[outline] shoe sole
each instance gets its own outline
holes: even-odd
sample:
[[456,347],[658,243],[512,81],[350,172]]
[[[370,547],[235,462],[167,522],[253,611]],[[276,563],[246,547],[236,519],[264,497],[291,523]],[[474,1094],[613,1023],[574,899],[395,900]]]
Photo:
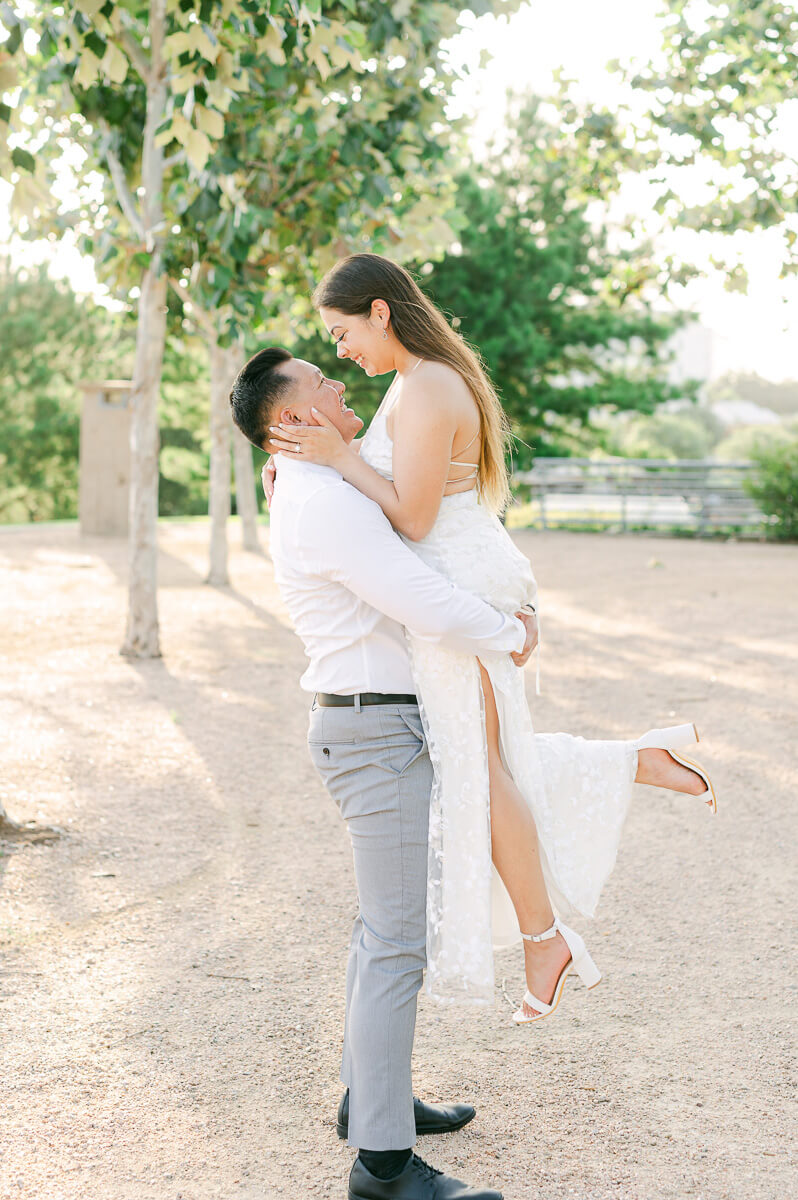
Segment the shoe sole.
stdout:
[[[349,1188],[347,1195],[349,1200],[367,1200],[369,1199],[362,1196],[362,1195],[354,1192]],[[503,1193],[497,1193],[498,1200],[503,1200]]]
[[[456,1123],[448,1124],[444,1126],[429,1126],[421,1128],[417,1126],[416,1131],[416,1136],[423,1136],[441,1134],[457,1131],[465,1126],[475,1117],[476,1113],[474,1112]],[[341,1139],[346,1139],[348,1135],[348,1126],[337,1123],[336,1128],[337,1136]],[[354,1196],[354,1200],[360,1199]]]
[[[515,1020],[515,1016],[512,1017],[517,1026],[523,1026],[527,1024],[531,1024],[553,1015],[559,1004],[565,989],[562,986],[553,1005],[549,1012],[540,1014],[532,1018],[525,1017],[521,1020]],[[586,990],[594,990],[602,982],[603,976],[600,976],[596,983],[586,986]]]
[[[667,751],[673,759],[682,765],[685,766],[699,776],[706,784],[708,797],[704,802],[710,809],[713,814],[717,814],[717,799],[714,787],[709,776],[704,769],[692,760],[683,755],[677,753],[672,750]],[[704,794],[700,794],[695,798],[701,798]]]
[[[348,1200],[368,1200],[361,1195],[354,1192],[350,1189],[348,1189]],[[503,1200],[503,1193],[497,1193],[499,1200]]]

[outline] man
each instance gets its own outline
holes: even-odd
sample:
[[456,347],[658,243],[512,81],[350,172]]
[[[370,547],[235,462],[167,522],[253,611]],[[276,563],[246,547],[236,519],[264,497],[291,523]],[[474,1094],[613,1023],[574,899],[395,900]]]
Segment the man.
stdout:
[[[502,1200],[499,1191],[471,1187],[429,1166],[411,1152],[417,1133],[445,1132],[461,1127],[475,1115],[469,1105],[431,1106],[413,1098],[410,1070],[417,997],[425,964],[428,805],[432,773],[413,685],[403,627],[420,636],[475,654],[488,650],[509,652],[519,667],[527,660],[536,640],[536,621],[530,613],[508,618],[431,570],[399,539],[379,507],[345,482],[336,470],[292,459],[281,453],[271,512],[271,553],[277,582],[310,661],[300,686],[314,693],[308,740],[312,760],[347,825],[352,845],[360,911],[353,927],[346,983],[346,1009],[341,1079],[347,1090],[338,1109],[338,1133],[360,1149],[349,1178],[349,1200]],[[315,424],[314,408],[330,420],[349,443],[364,424],[344,402],[344,385],[280,348],[260,350],[241,370],[230,392],[234,421],[253,443],[267,450],[270,425]]]

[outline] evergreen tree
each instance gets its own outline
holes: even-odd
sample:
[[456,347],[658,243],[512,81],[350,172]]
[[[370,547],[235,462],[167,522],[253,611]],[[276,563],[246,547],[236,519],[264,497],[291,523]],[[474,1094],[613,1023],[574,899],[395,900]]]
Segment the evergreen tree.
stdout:
[[[564,97],[552,119],[537,100],[525,100],[506,133],[506,141],[492,150],[485,162],[469,164],[457,180],[459,242],[438,260],[410,263],[422,288],[450,318],[455,328],[480,351],[517,435],[513,458],[518,469],[528,466],[533,453],[568,453],[580,427],[589,422],[592,410],[652,412],[663,401],[691,394],[693,387],[669,383],[665,344],[683,319],[680,313],[662,314],[662,299],[669,265],[629,229],[602,224],[600,218],[617,188],[619,172],[636,164],[635,152],[624,149],[613,119],[606,113],[582,111]],[[365,419],[374,411],[385,383],[366,379],[346,365],[336,365],[330,344],[317,334],[300,338],[293,350],[346,381],[349,401]]]

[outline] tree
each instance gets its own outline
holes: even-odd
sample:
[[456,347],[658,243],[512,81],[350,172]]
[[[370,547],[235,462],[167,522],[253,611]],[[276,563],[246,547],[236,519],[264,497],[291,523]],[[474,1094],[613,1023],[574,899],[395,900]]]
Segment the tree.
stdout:
[[[129,604],[123,652],[138,656],[159,655],[156,590],[158,483],[158,398],[166,334],[166,280],[163,258],[186,192],[186,176],[196,179],[205,165],[224,108],[233,94],[248,87],[246,72],[238,70],[240,50],[245,41],[247,5],[218,0],[204,0],[200,15],[181,0],[133,0],[125,5],[101,0],[78,0],[68,13],[61,9],[34,11],[27,38],[38,36],[37,48],[28,61],[16,107],[2,113],[20,140],[25,116],[35,107],[39,120],[34,132],[11,153],[21,173],[15,193],[15,208],[40,225],[54,218],[47,202],[54,165],[66,140],[76,144],[85,156],[78,208],[67,218],[55,219],[55,225],[70,224],[93,234],[117,284],[137,283],[138,315],[132,398]],[[14,41],[18,41],[23,21],[5,5],[1,13]],[[89,171],[99,171],[107,182],[101,204],[91,192]],[[204,104],[186,104],[187,93],[201,88]],[[167,158],[164,145],[177,141],[181,148]]]
[[470,169],[459,180],[462,226],[458,251],[421,267],[427,292],[453,319],[460,332],[480,349],[490,369],[519,440],[515,456],[519,466],[527,466],[532,447],[539,453],[556,453],[567,447],[568,429],[588,422],[594,409],[651,412],[658,404],[686,393],[667,379],[664,345],[683,318],[660,311],[667,264],[632,226],[617,228],[607,218],[607,206],[618,186],[619,172],[636,166],[637,153],[625,149],[613,118],[607,113],[582,110],[563,97],[554,113],[535,99],[522,102],[503,146],[496,146],[483,166]]
[[714,448],[714,457],[726,461],[737,461],[753,459],[760,452],[776,451],[783,445],[794,442],[798,430],[795,424],[788,423],[773,425],[744,425],[730,431]]
[[780,382],[771,381],[751,372],[729,372],[710,383],[707,389],[707,399],[710,404],[731,400],[742,400],[770,410],[782,416],[791,416],[798,415],[798,380],[787,380]]
[[672,412],[655,412],[651,414],[627,414],[627,420],[609,420],[604,427],[603,449],[610,454],[634,458],[701,459],[709,457],[724,432],[722,426],[709,408],[695,406]]
[[257,531],[257,521],[258,507],[255,488],[253,486],[253,458],[251,445],[237,427],[233,426],[233,457],[236,494],[236,510],[241,520],[243,548],[252,553],[263,553]]
[[769,529],[770,536],[780,540],[798,540],[798,436],[794,432],[792,438],[781,443],[763,444],[755,447],[752,454],[757,469],[754,477],[745,483],[746,490],[772,520]]
[[674,222],[725,233],[774,227],[782,230],[785,243],[784,274],[798,271],[798,178],[794,148],[789,139],[787,105],[792,105],[798,68],[798,13],[794,4],[775,0],[726,0],[723,4],[694,0],[667,0],[669,15],[664,34],[664,64],[654,63],[632,77],[633,84],[652,93],[652,122],[665,135],[653,157],[653,162],[670,167],[690,166],[700,160],[716,164],[717,185],[709,202],[686,207],[680,198],[678,182],[663,189],[657,206]]
[[[126,0],[78,0],[69,13],[34,10],[30,31],[40,38],[27,66],[17,104],[0,109],[0,120],[12,126],[13,164],[19,174],[15,204],[41,227],[55,157],[66,139],[85,152],[80,202],[70,217],[55,222],[93,231],[88,241],[118,286],[139,288],[137,349],[134,382],[133,474],[129,616],[124,652],[143,656],[159,653],[156,594],[157,436],[156,399],[166,333],[166,262],[180,257],[184,216],[222,174],[219,188],[229,203],[203,219],[212,244],[232,256],[226,263],[211,256],[210,283],[228,294],[234,317],[224,335],[233,338],[252,323],[251,292],[236,299],[238,268],[260,244],[247,204],[237,201],[238,173],[252,164],[236,157],[227,165],[212,152],[224,135],[230,108],[263,75],[258,118],[274,130],[279,146],[299,145],[294,174],[275,180],[304,221],[300,203],[310,182],[316,194],[308,213],[336,199],[327,186],[331,158],[306,153],[322,132],[326,149],[335,136],[336,112],[372,93],[372,78],[386,90],[381,103],[367,112],[395,154],[378,174],[372,170],[376,151],[359,164],[363,122],[351,121],[349,139],[333,150],[333,161],[346,165],[350,197],[362,211],[362,232],[372,239],[389,236],[397,163],[409,195],[423,193],[431,171],[449,153],[443,112],[446,68],[438,52],[441,39],[455,32],[460,3],[373,5],[363,0],[258,3],[254,0]],[[409,239],[441,229],[442,193],[419,199]],[[20,48],[22,22],[7,4],[2,17],[11,34],[5,60]],[[352,70],[363,77],[362,87],[336,92],[337,73]],[[106,181],[103,202],[91,193],[89,171],[99,171]],[[275,242],[271,253],[288,260],[292,246]],[[40,118],[34,130],[26,132],[24,119],[34,108]],[[417,86],[396,86],[404,67]],[[296,73],[310,82],[306,91],[296,89]],[[479,14],[493,6],[480,0],[470,7]],[[517,7],[518,0],[497,0],[505,10]],[[246,253],[235,254],[249,233]],[[412,63],[427,73],[412,75]],[[258,164],[268,175],[269,159]]]

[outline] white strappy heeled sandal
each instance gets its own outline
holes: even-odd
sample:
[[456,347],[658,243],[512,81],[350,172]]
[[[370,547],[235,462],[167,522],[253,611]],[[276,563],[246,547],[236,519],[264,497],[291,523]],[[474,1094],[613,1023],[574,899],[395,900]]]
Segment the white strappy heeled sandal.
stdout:
[[705,802],[711,809],[713,813],[717,813],[717,799],[711,780],[705,771],[693,761],[675,752],[676,747],[697,743],[700,737],[694,723],[650,730],[635,743],[637,749],[654,748],[665,749],[676,762],[692,771],[702,779],[707,789]]
[[560,932],[568,947],[571,957],[564,967],[556,983],[551,1003],[547,1004],[535,996],[527,989],[524,996],[524,1003],[538,1011],[532,1016],[526,1015],[521,1007],[513,1015],[514,1022],[520,1025],[537,1021],[551,1014],[559,1003],[567,976],[572,971],[576,972],[585,986],[590,989],[598,985],[602,977],[587,950],[582,936],[572,930],[555,917],[554,922],[550,928],[537,935],[521,934],[522,938],[535,942],[541,942],[555,937]]

